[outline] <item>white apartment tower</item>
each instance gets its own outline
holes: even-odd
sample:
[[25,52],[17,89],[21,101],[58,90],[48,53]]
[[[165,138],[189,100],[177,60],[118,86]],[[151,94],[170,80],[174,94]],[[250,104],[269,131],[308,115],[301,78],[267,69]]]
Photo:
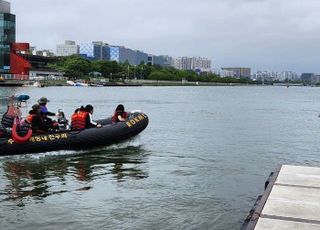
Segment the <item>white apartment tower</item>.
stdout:
[[182,70],[199,70],[203,72],[207,72],[211,71],[211,60],[207,59],[208,58],[196,57],[178,57],[175,61],[175,68]]
[[74,41],[66,40],[64,44],[57,45],[56,50],[56,55],[59,56],[68,56],[76,54],[79,54],[79,47]]

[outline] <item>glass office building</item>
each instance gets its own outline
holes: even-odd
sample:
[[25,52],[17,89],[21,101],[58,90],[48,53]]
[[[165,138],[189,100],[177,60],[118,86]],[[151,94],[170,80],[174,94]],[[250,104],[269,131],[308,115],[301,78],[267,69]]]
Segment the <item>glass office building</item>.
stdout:
[[110,50],[107,44],[105,44],[101,42],[94,42],[90,43],[84,43],[80,44],[80,49],[79,54],[83,57],[90,60],[96,60],[94,61],[101,60],[109,60],[110,58]]
[[10,44],[14,42],[15,42],[15,15],[11,14],[10,11],[10,3],[5,1],[0,0],[0,73],[9,73],[10,71]]
[[124,63],[127,62],[132,65],[137,65],[141,63],[141,62],[146,63],[147,63],[148,59],[148,54],[145,53],[141,51],[134,50],[121,46],[110,46],[110,60],[112,61],[116,61],[120,63]]
[[90,43],[82,43],[84,44],[80,44],[80,52],[79,50],[80,55],[84,57],[85,58],[92,60],[96,59],[95,58],[94,53],[94,44]]
[[120,58],[119,59],[120,54],[119,47],[114,46],[110,46],[109,51],[110,49],[110,60],[113,61],[119,62]]

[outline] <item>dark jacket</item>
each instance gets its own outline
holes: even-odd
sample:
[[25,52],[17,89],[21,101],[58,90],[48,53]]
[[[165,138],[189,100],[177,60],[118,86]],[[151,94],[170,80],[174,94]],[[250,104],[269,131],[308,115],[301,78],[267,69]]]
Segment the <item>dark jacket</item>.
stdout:
[[97,123],[92,120],[92,117],[90,113],[88,113],[85,119],[86,123],[86,128],[90,128],[97,127]]
[[30,110],[29,113],[29,115],[27,119],[27,122],[30,123],[32,128],[33,132],[47,132],[49,128],[46,124],[42,118],[40,114],[39,114],[35,111],[34,110]]

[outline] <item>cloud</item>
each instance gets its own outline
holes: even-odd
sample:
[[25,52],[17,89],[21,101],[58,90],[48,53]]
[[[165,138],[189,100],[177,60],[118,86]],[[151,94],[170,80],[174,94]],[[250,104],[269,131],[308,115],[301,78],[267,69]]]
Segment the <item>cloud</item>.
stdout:
[[167,54],[175,57],[180,56],[201,56],[211,58],[215,67],[222,66],[246,66],[254,69],[281,70],[291,70],[301,72],[320,72],[317,61],[319,48],[318,41],[320,37],[320,2],[316,0],[196,0],[173,0],[169,1],[151,0],[70,0],[66,1],[58,0],[53,1],[45,0],[31,1],[11,0],[11,10],[17,17],[17,40],[29,42],[37,47],[55,49],[56,44],[60,44],[67,40],[74,40],[79,43],[100,40],[111,44],[122,45],[154,54]]

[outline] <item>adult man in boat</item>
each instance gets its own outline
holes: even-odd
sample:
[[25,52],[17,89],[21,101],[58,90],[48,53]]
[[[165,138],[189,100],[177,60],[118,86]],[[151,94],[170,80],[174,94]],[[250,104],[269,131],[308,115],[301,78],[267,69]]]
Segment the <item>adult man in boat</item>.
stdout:
[[47,105],[48,101],[49,102],[51,101],[49,100],[45,97],[41,97],[38,101],[41,110],[40,113],[42,116],[44,121],[52,128],[55,128],[53,127],[55,122],[50,118],[47,116],[55,116],[55,113],[49,112],[46,105]]
[[54,130],[58,129],[58,123],[47,116],[54,116],[57,114],[48,111],[47,107],[46,106],[48,102],[51,102],[45,97],[41,97],[38,101],[41,110],[40,113],[42,117],[42,118],[47,125],[48,126],[52,129]]
[[93,110],[94,109],[92,105],[89,104],[85,106],[87,107],[82,107],[78,109],[76,109],[75,113],[72,115],[71,120],[71,128],[75,130],[81,130],[87,128],[97,127],[100,128],[101,126],[102,125],[95,122],[94,122],[92,118]]
[[46,116],[55,116],[55,113],[49,112],[46,106],[48,102],[50,102],[50,100],[49,100],[45,97],[41,97],[38,101],[39,104],[41,109],[41,113]]

